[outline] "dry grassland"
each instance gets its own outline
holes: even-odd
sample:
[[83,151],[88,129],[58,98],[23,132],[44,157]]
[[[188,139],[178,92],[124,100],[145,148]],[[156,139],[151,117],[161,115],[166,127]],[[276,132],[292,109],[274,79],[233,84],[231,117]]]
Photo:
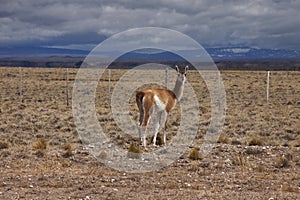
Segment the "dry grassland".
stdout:
[[[210,154],[205,157],[198,151],[209,125],[211,113],[210,96],[204,81],[196,72],[190,71],[187,78],[194,89],[199,100],[200,116],[198,123],[199,127],[196,138],[188,151],[172,164],[158,171],[139,174],[114,170],[97,161],[89,152],[78,135],[74,124],[71,105],[66,105],[66,92],[65,69],[53,69],[23,68],[23,97],[20,103],[19,87],[20,83],[19,68],[0,67],[0,199],[300,199],[300,72],[271,72],[269,105],[266,101],[266,71],[222,71],[221,75],[225,86],[227,103],[225,125],[216,145]],[[111,140],[121,148],[139,152],[152,151],[154,146],[146,150],[139,146],[138,139],[122,132],[115,122],[108,103],[108,81],[106,72],[100,81],[97,89],[96,108],[100,125]],[[168,125],[168,142],[172,141],[180,124],[180,104],[172,111]],[[128,108],[133,122],[138,120],[138,112],[132,95]],[[112,70],[111,91],[126,70]],[[71,102],[73,84],[77,70],[69,68],[69,97]]]

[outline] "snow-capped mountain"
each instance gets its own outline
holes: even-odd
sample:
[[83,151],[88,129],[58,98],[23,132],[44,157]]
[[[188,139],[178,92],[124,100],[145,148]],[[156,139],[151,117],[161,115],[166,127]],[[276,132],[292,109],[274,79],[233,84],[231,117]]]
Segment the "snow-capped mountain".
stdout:
[[263,49],[259,48],[241,47],[225,47],[220,48],[208,48],[206,49],[207,51],[214,60],[227,60],[246,59],[295,59],[300,58],[300,51],[283,49]]

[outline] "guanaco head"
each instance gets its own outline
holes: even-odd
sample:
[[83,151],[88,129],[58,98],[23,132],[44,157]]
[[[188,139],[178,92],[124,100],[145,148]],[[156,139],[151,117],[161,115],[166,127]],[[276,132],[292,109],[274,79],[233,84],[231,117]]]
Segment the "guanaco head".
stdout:
[[179,68],[176,64],[175,68],[176,66],[177,76],[178,74],[177,80],[180,81],[184,83],[186,80],[186,75],[189,67],[187,65],[184,70],[179,70]]

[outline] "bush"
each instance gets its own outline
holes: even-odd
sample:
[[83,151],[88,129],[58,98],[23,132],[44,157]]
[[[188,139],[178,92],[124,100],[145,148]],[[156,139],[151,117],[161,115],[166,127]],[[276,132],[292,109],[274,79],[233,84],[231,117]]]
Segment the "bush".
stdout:
[[1,149],[5,149],[9,148],[9,144],[5,141],[0,140],[0,151]]
[[128,154],[127,154],[129,158],[133,158],[136,159],[140,158],[142,151],[140,148],[132,143],[131,144],[128,150]]
[[261,154],[264,152],[262,150],[254,147],[250,148],[252,147],[250,147],[246,149],[245,152],[246,154],[251,155],[256,155]]
[[289,159],[284,155],[280,156],[278,156],[275,162],[275,167],[280,168],[288,167],[289,165]]
[[64,152],[63,157],[68,158],[66,157],[71,157],[73,155],[72,148],[70,143],[65,143],[63,147],[65,151],[65,154]]
[[233,142],[224,134],[222,134],[219,136],[218,143],[230,144]]
[[231,160],[232,164],[235,165],[245,167],[248,165],[248,161],[247,157],[242,154],[238,154],[240,155],[234,156]]
[[199,160],[200,158],[199,150],[195,148],[191,149],[191,151],[189,153],[189,154],[188,158],[192,160]]
[[43,138],[38,138],[32,145],[33,148],[37,150],[45,150],[47,148],[47,144],[45,139]]
[[253,136],[250,140],[248,144],[250,146],[263,146],[264,143],[263,142],[261,138],[256,136]]
[[98,155],[100,159],[106,159],[107,157],[107,153],[103,150],[98,154],[100,155]]
[[294,140],[288,143],[290,144],[287,146],[296,147],[300,147],[300,138]]
[[190,171],[198,171],[199,169],[198,162],[196,161],[192,161],[190,168]]

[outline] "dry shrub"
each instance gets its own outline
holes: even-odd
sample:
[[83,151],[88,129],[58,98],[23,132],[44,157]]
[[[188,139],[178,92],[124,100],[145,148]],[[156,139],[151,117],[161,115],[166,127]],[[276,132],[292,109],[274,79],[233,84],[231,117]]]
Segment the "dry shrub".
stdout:
[[35,155],[38,157],[44,157],[46,148],[47,148],[47,143],[45,139],[43,138],[37,138],[35,142],[31,144],[33,145],[32,146],[36,151]]
[[284,168],[289,166],[289,160],[287,156],[283,155],[282,156],[278,156],[275,162],[274,166],[277,168]]
[[236,140],[232,140],[231,143],[233,145],[241,145],[243,143],[241,141],[234,139]]
[[287,192],[292,192],[299,193],[299,188],[296,186],[291,185],[289,184],[285,184],[281,186],[282,191]]
[[62,167],[66,168],[71,166],[72,164],[65,161],[62,161],[61,163]]
[[26,106],[23,102],[18,106],[19,108],[20,109],[25,109],[26,107]]
[[199,150],[196,148],[192,148],[194,149],[191,149],[189,153],[188,158],[192,160],[198,160],[202,158],[200,155]]
[[259,165],[255,168],[258,172],[263,173],[261,172],[266,172],[267,171],[265,167],[261,165]]
[[231,139],[230,139],[224,134],[222,134],[219,136],[218,143],[231,144],[232,143]]
[[264,144],[263,140],[259,137],[257,136],[253,136],[250,140],[248,144],[250,146],[263,146]]
[[72,147],[70,143],[65,143],[63,146],[63,147],[65,151],[65,154],[64,152],[63,157],[68,158],[66,157],[71,157],[73,155],[72,148]]
[[193,161],[191,164],[190,171],[198,171],[199,169],[198,162],[197,161]]
[[175,190],[179,188],[177,187],[179,187],[177,183],[171,182],[166,182],[168,183],[164,184],[163,189],[175,189]]
[[69,143],[65,143],[63,146],[64,150],[66,150],[67,151],[72,149],[71,144]]
[[164,145],[163,139],[161,134],[159,134],[156,141],[156,144],[159,145],[159,146]]
[[37,157],[44,157],[45,153],[44,150],[38,149],[35,154]]
[[288,146],[295,147],[300,147],[300,136],[299,138],[292,141],[288,144]]
[[0,140],[0,151],[1,149],[5,149],[9,148],[9,144],[5,141]]
[[128,154],[127,154],[129,158],[133,158],[136,159],[140,158],[142,151],[139,147],[132,143],[131,144],[128,150]]
[[240,154],[232,158],[232,160],[231,160],[233,165],[241,166],[245,167],[248,163],[248,161],[247,157],[242,154]]
[[117,142],[119,146],[120,146],[124,145],[126,141],[122,138],[123,139],[119,139]]
[[107,154],[106,151],[102,150],[99,154],[98,156],[100,157],[98,158],[105,159],[107,158]]
[[245,151],[246,154],[251,155],[256,155],[261,154],[264,152],[260,149],[256,148],[247,148]]
[[47,143],[45,139],[43,138],[38,138],[32,145],[33,148],[37,150],[45,150],[47,147]]
[[[156,145],[160,146],[163,145],[164,145],[162,136],[159,132],[156,139]],[[151,140],[152,142],[154,138],[154,134],[151,138]]]

